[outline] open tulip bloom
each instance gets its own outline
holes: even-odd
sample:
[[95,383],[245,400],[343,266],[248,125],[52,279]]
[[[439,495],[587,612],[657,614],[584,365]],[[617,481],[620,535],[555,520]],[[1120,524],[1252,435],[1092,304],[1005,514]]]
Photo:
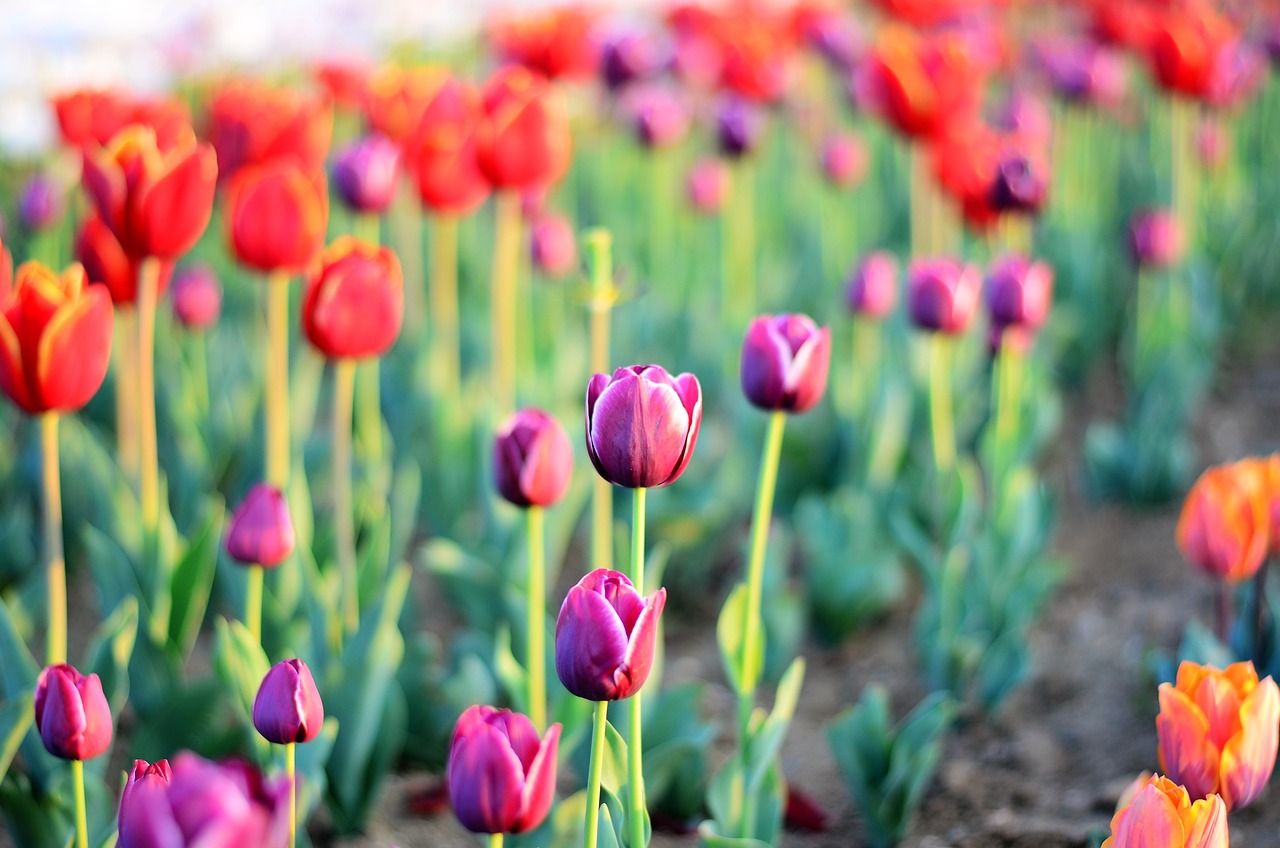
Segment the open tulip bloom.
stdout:
[[1192,801],[1186,789],[1166,777],[1154,776],[1138,790],[1129,804],[1115,814],[1111,824],[1111,835],[1101,844],[1103,848],[1229,848],[1227,806],[1216,794],[1203,799]]

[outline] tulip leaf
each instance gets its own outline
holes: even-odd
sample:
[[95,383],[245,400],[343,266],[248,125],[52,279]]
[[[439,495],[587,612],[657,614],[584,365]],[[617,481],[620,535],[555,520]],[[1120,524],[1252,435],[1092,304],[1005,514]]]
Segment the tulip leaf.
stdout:
[[137,599],[131,597],[124,599],[111,615],[96,629],[86,653],[86,666],[91,672],[99,675],[113,714],[117,718],[129,698],[129,668],[135,645],[139,622],[139,612]]
[[258,642],[241,622],[219,618],[216,627],[213,664],[218,677],[231,693],[233,702],[245,724],[252,727],[252,711],[258,690],[270,667],[267,656]]
[[501,625],[494,636],[494,667],[497,677],[506,693],[513,710],[528,713],[528,694],[529,688],[527,671],[514,656],[511,646],[511,630],[507,625]]
[[[605,749],[602,761],[601,776],[601,784],[605,790],[621,797],[628,782],[628,746],[615,726],[614,721],[621,720],[620,716],[606,723],[605,738]],[[616,706],[623,702],[612,702],[616,712]]]
[[193,648],[205,615],[211,593],[221,535],[221,517],[225,509],[220,500],[213,500],[208,518],[173,570],[170,589],[172,604],[169,625],[169,640],[177,647],[182,657],[187,657]]
[[597,848],[623,848],[622,842],[615,828],[608,804],[602,803],[599,809],[598,835]]
[[34,692],[30,692],[9,699],[0,710],[0,781],[5,776],[25,736],[34,723]]
[[747,597],[747,586],[743,583],[738,583],[728,596],[717,621],[717,638],[727,674],[735,689],[740,690],[749,682],[757,681],[762,671],[765,645],[763,628],[758,628],[756,649],[752,653],[754,660],[751,668],[745,668],[747,661],[743,636],[745,629]]
[[33,689],[40,670],[39,666],[23,640],[14,627],[8,605],[4,600],[0,598],[0,679],[6,699],[17,698],[22,693]]

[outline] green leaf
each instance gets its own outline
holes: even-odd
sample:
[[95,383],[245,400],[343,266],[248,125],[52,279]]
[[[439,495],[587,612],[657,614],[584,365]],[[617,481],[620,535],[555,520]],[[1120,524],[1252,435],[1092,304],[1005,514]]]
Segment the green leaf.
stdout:
[[28,693],[14,698],[9,698],[0,710],[0,781],[5,776],[25,736],[34,723],[34,693]]
[[128,700],[129,688],[129,667],[135,645],[139,622],[138,604],[136,598],[125,598],[106,620],[95,631],[86,654],[86,667],[99,675],[114,716],[118,717]]
[[251,727],[253,704],[262,682],[270,668],[270,663],[263,649],[241,622],[219,618],[216,627],[213,664],[218,677],[228,689],[243,721]]
[[217,561],[224,507],[221,501],[214,499],[209,516],[174,568],[171,583],[172,608],[169,624],[169,640],[176,646],[183,657],[189,656],[200,630],[210,598]]
[[717,622],[717,638],[727,675],[736,690],[741,690],[747,683],[759,680],[763,667],[763,659],[765,646],[763,628],[757,630],[756,648],[753,652],[754,660],[750,669],[746,667],[747,660],[744,639],[747,599],[747,588],[745,583],[738,583],[730,593],[722,609]]

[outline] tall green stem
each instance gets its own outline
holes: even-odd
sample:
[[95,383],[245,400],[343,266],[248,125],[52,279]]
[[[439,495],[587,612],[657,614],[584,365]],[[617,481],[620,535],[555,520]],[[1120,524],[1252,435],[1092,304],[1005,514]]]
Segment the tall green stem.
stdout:
[[[374,462],[382,460],[382,421],[380,397],[380,360],[375,356],[359,364],[357,371],[358,390],[356,394],[356,428],[362,448],[368,458]],[[377,247],[381,242],[381,221],[377,215],[362,214],[355,217],[355,234],[361,239]]]
[[1016,461],[1016,455],[1022,370],[1022,355],[1010,338],[1009,331],[1004,332],[997,360],[997,384],[996,455],[993,482],[998,484],[1012,468]]
[[[630,845],[634,848],[644,848],[644,819],[646,807],[642,759],[642,691],[637,691],[629,700],[628,769],[628,828],[630,836]],[[646,488],[637,488],[633,492],[632,572],[630,576],[636,590],[645,594],[645,532]]]
[[47,598],[48,605],[46,647],[47,665],[65,664],[67,658],[67,588],[63,547],[58,426],[60,414],[48,411],[39,417],[42,457],[44,535],[48,589]]
[[653,285],[659,285],[658,275],[666,269],[670,246],[673,240],[672,230],[676,217],[672,192],[675,182],[672,170],[674,163],[674,151],[655,149],[648,155],[651,181],[648,190],[650,219],[648,236],[649,260],[649,277]]
[[859,316],[855,318],[853,324],[853,366],[851,370],[851,413],[859,427],[867,423],[863,419],[881,375],[882,328],[879,319]]
[[286,765],[286,775],[290,783],[289,814],[289,848],[296,846],[296,839],[298,822],[297,809],[296,749],[296,743],[286,743],[285,749]]
[[389,219],[391,227],[391,236],[401,262],[405,286],[405,306],[404,337],[416,339],[420,337],[426,323],[423,283],[422,240],[422,208],[414,193],[407,184],[402,184],[402,189],[395,203],[394,210]]
[[545,732],[547,725],[547,707],[545,662],[546,654],[545,638],[546,628],[546,591],[544,513],[541,507],[531,506],[526,510],[527,526],[527,550],[528,573],[526,592],[527,610],[527,666],[529,681],[529,710],[530,717],[539,733]]
[[598,841],[599,813],[603,759],[605,743],[608,701],[599,701],[595,706],[591,752],[589,764],[584,829],[585,835],[584,848],[596,848]]
[[[609,231],[602,229],[593,229],[584,236],[590,273],[590,351],[592,372],[608,373],[610,323],[611,312],[615,297],[612,262],[612,237]],[[591,558],[592,568],[611,568],[613,560],[613,486],[598,475],[593,475]]]
[[136,350],[138,335],[135,307],[122,304],[117,310],[117,340],[114,347],[116,385],[115,383],[116,425],[118,459],[131,483],[136,484],[138,480],[137,386],[138,372]]
[[138,420],[138,434],[140,469],[140,500],[144,533],[155,534],[159,524],[159,482],[156,422],[154,354],[155,327],[160,269],[159,260],[149,256],[139,264],[137,285],[138,291],[138,343],[137,350],[139,415]]
[[266,475],[268,482],[283,489],[288,483],[290,460],[289,383],[288,355],[289,331],[289,276],[287,271],[275,271],[270,274],[267,283],[267,326],[268,334],[264,408],[266,437]]
[[510,190],[504,190],[495,195],[496,213],[491,284],[491,347],[492,411],[499,420],[513,411],[516,403],[516,307],[521,236],[521,210],[519,194]]
[[458,220],[455,216],[439,215],[432,219],[430,231],[430,274],[429,285],[430,317],[433,329],[430,359],[437,389],[444,398],[453,398],[457,396],[460,384],[460,344],[457,267]]
[[952,340],[943,333],[935,332],[929,338],[930,352],[930,417],[935,466],[938,472],[948,471],[954,466],[956,449],[952,408],[951,367]]
[[73,760],[71,764],[73,777],[73,790],[75,795],[76,831],[77,848],[88,848],[89,841],[88,836],[87,813],[83,762],[79,760]]
[[356,361],[345,358],[336,361],[333,403],[333,479],[335,532],[339,570],[341,576],[345,632],[349,635],[355,633],[359,625],[359,605],[354,526],[351,487],[351,446],[352,412]]
[[261,645],[261,629],[264,570],[261,565],[253,564],[248,567],[247,574],[245,605],[245,625],[255,643]]

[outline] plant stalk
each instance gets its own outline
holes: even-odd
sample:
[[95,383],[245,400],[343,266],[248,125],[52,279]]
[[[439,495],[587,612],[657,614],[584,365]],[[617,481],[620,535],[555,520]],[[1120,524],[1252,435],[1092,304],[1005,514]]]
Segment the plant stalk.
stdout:
[[73,788],[75,796],[76,826],[76,838],[78,848],[88,848],[89,841],[88,836],[87,812],[83,762],[79,760],[72,760]]
[[297,790],[296,767],[296,743],[290,742],[285,745],[286,774],[290,784],[289,815],[289,848],[295,848],[297,839]]
[[356,361],[347,357],[335,361],[335,380],[333,400],[333,472],[335,533],[339,568],[342,586],[344,625],[347,635],[354,634],[359,627],[359,602],[352,495],[352,456],[351,452],[353,401]]
[[519,195],[510,189],[496,194],[494,247],[491,286],[491,350],[492,410],[498,421],[516,409],[516,307],[521,237],[521,208]]
[[48,605],[46,647],[47,665],[61,664],[67,662],[67,588],[62,533],[62,510],[60,489],[59,416],[58,412],[46,412],[39,417],[42,455],[44,534],[48,588],[47,597]]
[[[638,691],[629,699],[628,770],[628,806],[627,825],[632,848],[644,848],[645,789],[643,780],[642,709],[642,691]],[[645,532],[646,488],[633,489],[632,572],[630,576],[635,588],[643,595],[645,591]]]
[[[591,368],[594,373],[608,373],[611,310],[615,299],[612,262],[612,237],[609,231],[602,229],[593,229],[584,236],[590,272],[590,344]],[[593,475],[591,556],[592,568],[612,568],[613,558],[613,486],[598,475]]]
[[434,383],[443,398],[456,398],[460,385],[460,342],[458,292],[458,221],[456,217],[441,215],[433,218],[430,230],[430,271],[429,288],[430,314],[433,330],[430,358]]
[[138,345],[136,350],[138,371],[138,438],[140,469],[140,503],[144,533],[155,535],[159,525],[159,481],[155,391],[155,329],[160,269],[159,260],[148,256],[139,264],[137,285],[138,291]]
[[591,752],[589,765],[587,789],[587,800],[585,814],[585,848],[597,848],[598,838],[600,795],[607,715],[608,701],[599,701],[595,706]]
[[261,645],[261,631],[262,605],[264,578],[264,568],[257,564],[253,564],[248,567],[247,574],[245,609],[245,626],[256,643]]
[[529,679],[529,704],[530,718],[540,735],[547,728],[546,659],[546,590],[544,513],[541,507],[531,506],[526,510],[527,526],[527,554],[528,570],[526,594],[527,608],[527,667]]
[[952,404],[952,385],[951,380],[952,350],[951,339],[942,333],[935,332],[929,337],[930,351],[930,417],[935,467],[939,473],[950,470],[954,466],[956,449]]
[[268,330],[267,371],[265,383],[266,451],[266,475],[268,482],[282,489],[288,483],[290,461],[289,380],[288,354],[289,332],[289,276],[285,270],[271,272],[267,282],[267,314]]
[[122,305],[117,309],[118,329],[115,356],[116,391],[115,395],[117,448],[119,461],[131,483],[137,484],[139,472],[138,437],[136,416],[138,411],[137,388],[138,371],[136,349],[138,333],[135,307],[131,305]]

